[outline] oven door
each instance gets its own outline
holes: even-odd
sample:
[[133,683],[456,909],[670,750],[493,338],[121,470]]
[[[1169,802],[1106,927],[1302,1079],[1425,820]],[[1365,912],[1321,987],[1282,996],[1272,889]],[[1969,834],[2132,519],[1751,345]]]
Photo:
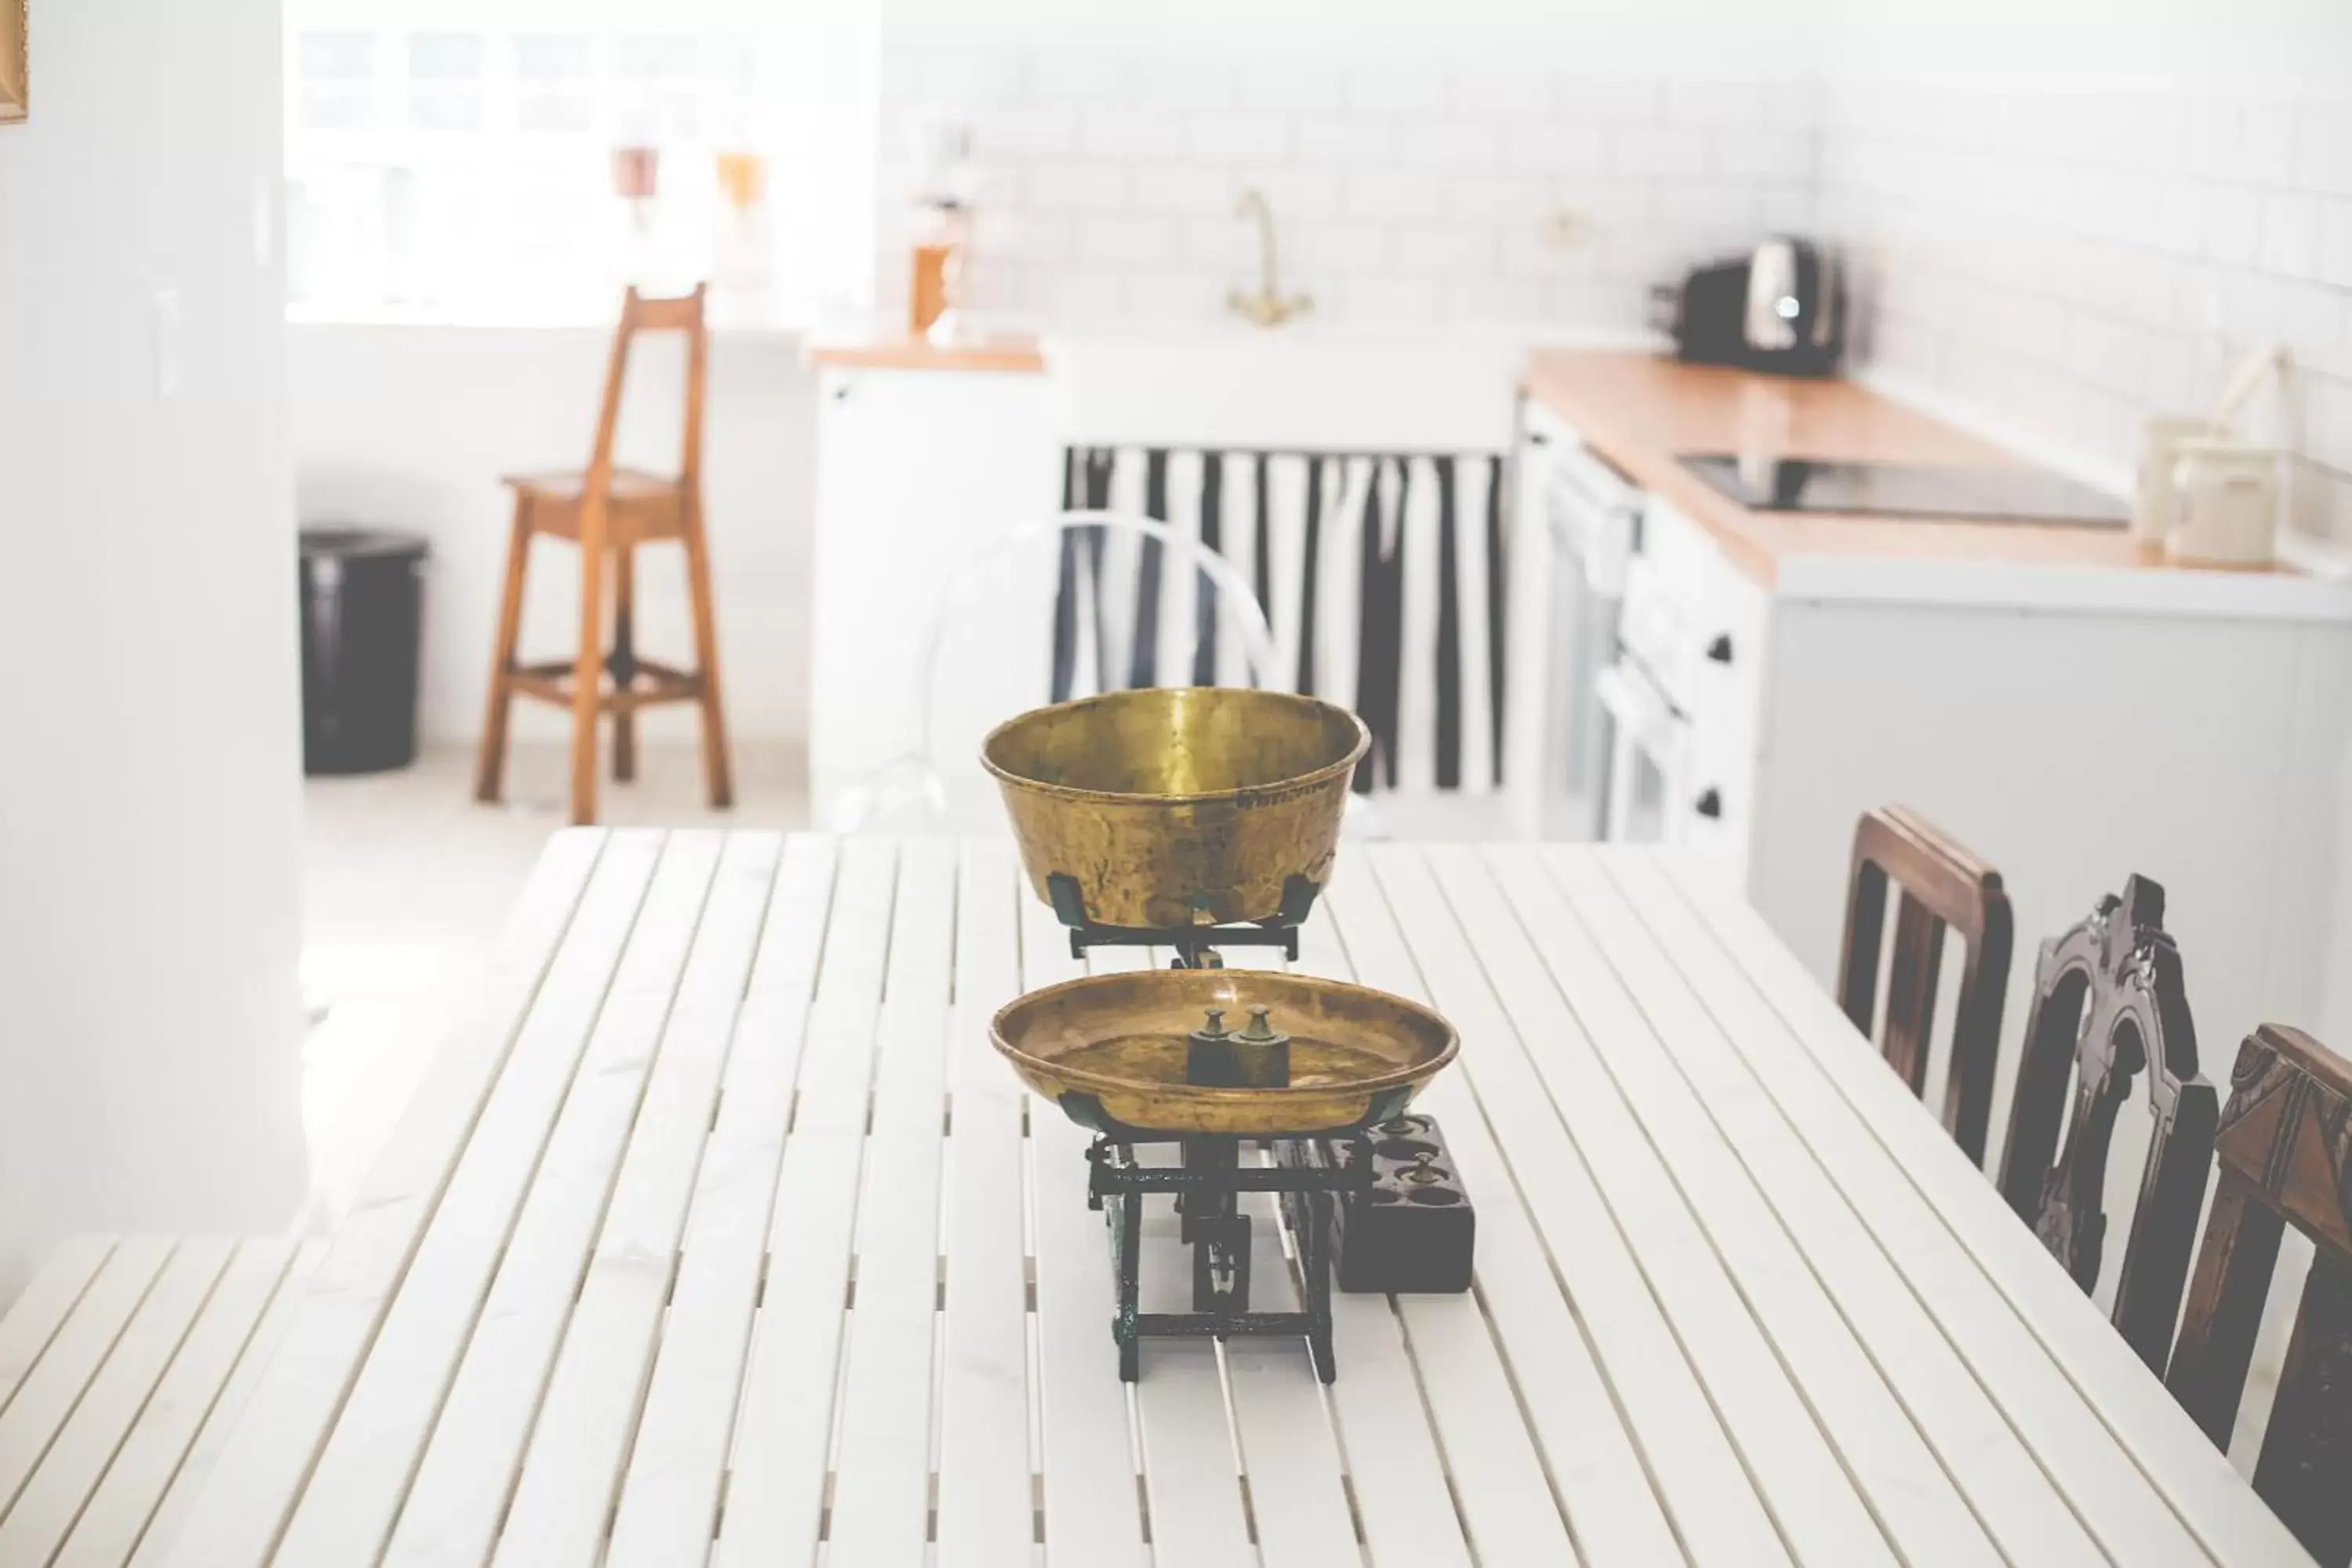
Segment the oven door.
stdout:
[[1673,844],[1684,841],[1686,814],[1678,808],[1688,792],[1691,742],[1689,721],[1675,708],[1654,678],[1637,660],[1622,657],[1599,674],[1595,687],[1601,707],[1607,712],[1612,725],[1603,838],[1612,843]]
[[1516,827],[1525,837],[1591,842],[1604,833],[1611,752],[1610,718],[1598,698],[1597,682],[1616,654],[1626,571],[1638,524],[1641,494],[1567,432],[1530,428],[1513,564],[1516,592],[1531,595],[1518,604],[1506,776]]

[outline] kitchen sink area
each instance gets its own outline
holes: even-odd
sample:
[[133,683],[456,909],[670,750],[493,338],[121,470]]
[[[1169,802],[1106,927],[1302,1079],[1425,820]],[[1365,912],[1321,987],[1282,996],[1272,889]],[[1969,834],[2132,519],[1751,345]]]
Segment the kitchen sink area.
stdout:
[[1363,453],[1500,450],[1511,439],[1517,371],[1529,347],[1526,335],[1507,330],[1347,327],[1307,319],[1271,331],[1235,322],[1190,331],[1049,333],[1042,341],[1058,428],[1074,443]]

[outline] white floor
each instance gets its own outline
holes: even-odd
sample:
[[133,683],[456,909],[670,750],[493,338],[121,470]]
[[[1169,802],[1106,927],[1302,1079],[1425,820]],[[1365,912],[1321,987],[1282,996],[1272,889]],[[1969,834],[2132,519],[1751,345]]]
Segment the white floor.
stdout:
[[[313,1018],[305,1044],[304,1112],[312,1161],[311,1226],[338,1220],[407,1101],[547,837],[566,822],[565,759],[561,746],[518,745],[509,763],[506,805],[487,807],[473,801],[470,750],[429,749],[410,770],[360,777],[309,780],[306,788],[303,987]],[[737,807],[723,814],[707,808],[697,752],[690,746],[646,747],[635,784],[603,784],[599,812],[607,825],[802,826],[808,817],[803,769],[797,750],[736,748]]]

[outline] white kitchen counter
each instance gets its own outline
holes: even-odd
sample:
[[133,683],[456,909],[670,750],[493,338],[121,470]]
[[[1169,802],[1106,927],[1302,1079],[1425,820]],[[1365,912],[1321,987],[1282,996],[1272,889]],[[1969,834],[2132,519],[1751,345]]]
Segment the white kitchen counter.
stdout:
[[1552,350],[1531,354],[1522,378],[1526,395],[1571,426],[1588,447],[1706,531],[1735,568],[1780,598],[2074,612],[2284,619],[2352,624],[2352,578],[2307,572],[2288,564],[2252,571],[2182,568],[2123,531],[2062,525],[1754,511],[1720,494],[1678,464],[1677,455],[1697,451],[1761,453],[1776,457],[2015,466],[2021,458],[1849,381],[1796,379],[1677,363],[1655,353]]

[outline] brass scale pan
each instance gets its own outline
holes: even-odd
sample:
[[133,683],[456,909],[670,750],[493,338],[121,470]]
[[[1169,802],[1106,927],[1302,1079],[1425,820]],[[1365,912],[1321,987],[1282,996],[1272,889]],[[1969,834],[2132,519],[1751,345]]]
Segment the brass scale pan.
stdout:
[[[1029,711],[997,728],[983,742],[982,762],[1000,784],[1031,883],[1042,900],[1057,872],[1076,883],[1087,920],[1103,926],[1165,930],[1275,920],[1293,878],[1318,887],[1328,880],[1353,769],[1369,747],[1369,733],[1352,712],[1310,698],[1240,688],[1129,689]],[[1178,969],[1095,975],[1035,991],[1007,1005],[993,1018],[992,1040],[1029,1087],[1093,1130],[1258,1137],[1335,1131],[1392,1117],[1459,1049],[1456,1033],[1438,1014],[1402,998],[1339,981],[1269,971]],[[1213,1088],[1187,1080],[1187,1040],[1213,1007],[1235,1017],[1263,1006],[1289,1038],[1286,1086]]]

